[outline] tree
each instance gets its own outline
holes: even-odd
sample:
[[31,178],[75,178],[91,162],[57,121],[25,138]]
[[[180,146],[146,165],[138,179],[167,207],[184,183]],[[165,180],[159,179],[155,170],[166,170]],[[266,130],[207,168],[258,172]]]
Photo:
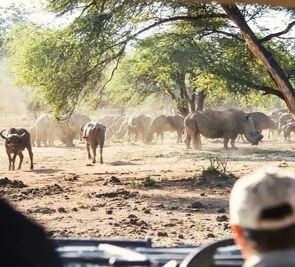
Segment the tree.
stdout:
[[284,100],[285,100],[289,110],[295,117],[295,92],[293,87],[291,83],[286,75],[284,71],[279,64],[273,57],[271,53],[262,45],[262,41],[268,40],[272,37],[278,36],[286,32],[290,29],[295,25],[295,21],[291,22],[287,27],[286,31],[279,33],[271,35],[273,36],[264,37],[264,39],[260,40],[257,37],[247,23],[244,17],[236,5],[225,5],[223,4],[221,5],[230,18],[239,28],[243,36],[246,43],[254,56],[258,58],[262,63],[275,83],[278,89],[283,96]]
[[[50,0],[48,7],[51,11],[61,14],[66,14],[72,11],[76,14],[80,12],[72,24],[68,25],[65,29],[39,31],[37,41],[21,47],[22,52],[16,52],[14,48],[9,50],[15,59],[21,53],[26,60],[20,62],[18,71],[20,79],[25,86],[34,83],[41,93],[46,97],[48,102],[58,111],[71,109],[87,96],[96,92],[98,103],[101,96],[112,77],[126,51],[126,47],[142,33],[165,24],[180,28],[186,27],[197,36],[209,40],[215,36],[225,36],[243,42],[242,35],[234,30],[229,23],[228,17],[217,4],[195,4],[159,2],[147,3],[140,1],[126,1],[108,0],[96,1]],[[279,96],[285,99],[285,95],[276,88],[277,84],[273,82],[270,87],[263,84],[250,84],[244,83],[244,87],[250,88]],[[242,6],[244,14],[247,14],[250,21],[271,9],[267,7],[247,7]],[[18,41],[19,37],[10,42],[11,48]],[[43,67],[40,76],[36,71],[39,67]],[[287,31],[294,25],[290,24],[285,30]],[[34,79],[29,77],[32,70]],[[160,29],[164,32],[168,27]],[[25,43],[26,35],[22,37]],[[33,59],[38,55],[38,61]],[[109,66],[113,66],[111,72]],[[25,71],[20,70],[21,66]]]
[[[212,36],[207,40],[200,40],[199,36],[193,33],[182,33],[178,30],[154,35],[141,40],[135,48],[134,53],[123,60],[118,71],[119,81],[115,83],[111,83],[110,86],[116,88],[116,93],[113,98],[123,97],[122,102],[132,99],[141,99],[147,95],[165,92],[170,95],[177,105],[179,113],[185,114],[190,106],[190,111],[195,110],[195,93],[199,92],[198,100],[203,100],[205,93],[209,98],[209,105],[217,101],[221,108],[220,102],[229,103],[235,96],[241,100],[238,104],[242,106],[249,104],[264,104],[268,100],[258,94],[261,90],[266,95],[272,90],[273,82],[255,58],[248,54],[244,44],[240,39],[224,36]],[[285,70],[289,72],[295,66],[291,55],[281,41],[269,45],[275,56],[283,59]],[[202,109],[202,101],[198,105],[198,109]],[[253,89],[257,89],[257,93],[253,93]],[[185,107],[178,104],[184,103]]]
[[[196,100],[199,99],[199,110],[204,100],[204,94],[202,89],[198,88],[195,81],[201,70],[203,61],[202,56],[192,37],[181,33],[168,33],[157,34],[140,41],[135,47],[135,52],[127,57],[123,62],[120,68],[122,74],[121,80],[127,80],[128,86],[133,88],[132,92],[146,96],[158,92],[163,92],[169,95],[175,103],[179,113],[185,116],[190,111],[195,111],[196,107]],[[121,87],[121,92],[126,91],[126,87]],[[201,97],[196,98],[198,92]]]
[[23,5],[19,5],[11,4],[10,6],[6,7],[0,7],[0,54],[3,54],[3,46],[5,42],[7,35],[7,34],[12,27],[25,21],[30,13]]

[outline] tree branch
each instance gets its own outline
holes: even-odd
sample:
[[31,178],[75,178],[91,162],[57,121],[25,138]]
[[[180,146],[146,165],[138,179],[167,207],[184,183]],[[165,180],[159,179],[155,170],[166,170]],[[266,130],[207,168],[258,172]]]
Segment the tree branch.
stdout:
[[260,41],[261,43],[266,42],[272,39],[273,38],[278,37],[285,34],[289,32],[295,24],[295,21],[294,21],[289,24],[288,25],[285,30],[275,33],[269,35],[264,37],[265,38],[260,39]]
[[243,84],[249,87],[253,88],[257,90],[265,92],[261,95],[268,95],[270,94],[275,95],[285,101],[286,101],[282,93],[279,91],[271,87],[264,85],[255,84],[255,83],[245,80],[241,78],[233,77],[232,75],[232,78],[238,82]]
[[219,13],[221,14],[210,14],[195,16],[179,16],[167,18],[163,19],[152,24],[134,33],[127,37],[123,40],[105,48],[104,52],[112,48],[126,43],[131,40],[136,38],[139,35],[153,28],[169,22],[185,20],[186,21],[193,21],[202,19],[215,18],[227,18],[229,17],[225,14]]
[[218,33],[228,36],[232,37],[238,40],[239,41],[244,43],[244,39],[239,37],[238,35],[234,34],[219,30],[215,29],[211,30],[212,32],[213,33]]

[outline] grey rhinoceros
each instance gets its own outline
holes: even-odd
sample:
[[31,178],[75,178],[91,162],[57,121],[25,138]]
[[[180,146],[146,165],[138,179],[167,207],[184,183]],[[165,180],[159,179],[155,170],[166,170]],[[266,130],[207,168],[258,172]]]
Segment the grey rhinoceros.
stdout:
[[188,114],[184,121],[185,128],[187,135],[185,142],[187,148],[190,148],[190,143],[192,139],[194,148],[201,149],[201,143],[200,134],[208,138],[224,138],[224,149],[228,149],[228,143],[231,139],[231,145],[234,150],[235,148],[235,140],[239,134],[243,134],[250,143],[257,146],[258,142],[264,137],[254,128],[254,123],[251,117],[241,110],[233,109],[229,109],[222,111],[206,110],[202,111],[192,112]]

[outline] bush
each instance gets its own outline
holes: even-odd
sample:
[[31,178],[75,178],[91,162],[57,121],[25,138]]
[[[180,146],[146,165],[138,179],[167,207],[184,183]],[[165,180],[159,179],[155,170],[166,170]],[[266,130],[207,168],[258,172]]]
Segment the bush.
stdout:
[[208,167],[203,169],[201,173],[202,174],[195,174],[192,178],[192,179],[196,185],[201,185],[208,184],[213,185],[229,183],[233,183],[234,177],[235,179],[234,175],[228,172],[227,168],[229,160],[229,157],[222,159],[218,157],[214,157],[210,155],[210,156],[207,157],[210,163]]
[[156,181],[152,178],[150,176],[146,176],[148,177],[145,177],[143,181],[143,185],[149,187],[150,186],[154,186],[156,183]]

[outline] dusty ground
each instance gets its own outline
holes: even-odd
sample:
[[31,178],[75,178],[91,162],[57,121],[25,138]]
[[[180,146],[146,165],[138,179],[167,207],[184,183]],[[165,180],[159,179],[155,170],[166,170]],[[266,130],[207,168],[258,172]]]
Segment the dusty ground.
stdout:
[[[107,143],[104,150],[105,164],[89,164],[84,146],[77,139],[75,148],[67,148],[63,146],[51,147],[33,147],[35,170],[29,171],[28,155],[26,151],[22,171],[7,172],[8,164],[3,145],[0,146],[0,194],[7,198],[20,210],[45,226],[50,236],[80,238],[143,239],[147,236],[152,237],[153,245],[157,246],[188,245],[197,245],[232,235],[228,226],[228,198],[232,183],[222,181],[209,185],[198,185],[193,178],[209,166],[209,157],[217,156],[222,159],[229,158],[227,171],[238,177],[248,173],[261,166],[269,165],[287,167],[295,167],[295,143],[284,141],[277,137],[271,141],[266,138],[259,146],[238,142],[239,150],[228,153],[222,151],[221,141],[203,140],[203,151],[186,150],[184,144],[176,144],[172,136],[162,144],[147,145],[140,142],[134,143]],[[148,177],[157,182],[152,186],[145,186],[143,181],[148,181]],[[6,120],[0,123],[9,125]]]

